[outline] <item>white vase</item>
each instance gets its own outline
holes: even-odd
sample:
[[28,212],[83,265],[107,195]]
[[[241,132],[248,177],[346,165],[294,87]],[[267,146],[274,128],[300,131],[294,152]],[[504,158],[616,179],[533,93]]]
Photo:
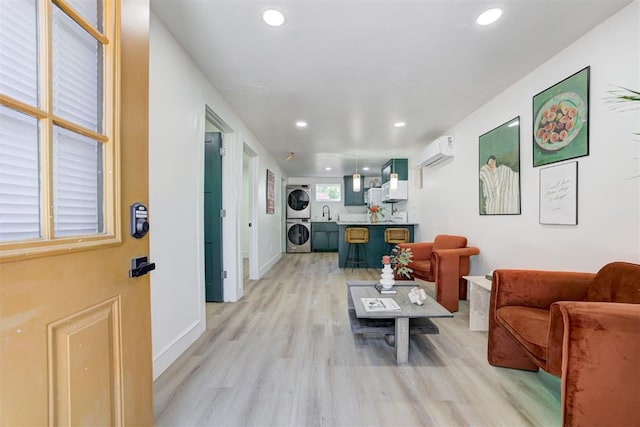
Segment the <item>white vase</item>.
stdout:
[[382,285],[383,289],[391,289],[395,283],[393,271],[390,264],[385,264],[383,269],[382,270],[381,278],[380,283]]

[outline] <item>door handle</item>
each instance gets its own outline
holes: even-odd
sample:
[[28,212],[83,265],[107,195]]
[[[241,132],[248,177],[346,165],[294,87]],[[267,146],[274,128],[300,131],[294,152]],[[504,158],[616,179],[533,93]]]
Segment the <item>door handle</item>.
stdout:
[[139,277],[146,274],[151,271],[156,269],[155,263],[148,263],[148,257],[137,257],[131,259],[131,268],[129,272],[129,277],[132,278]]

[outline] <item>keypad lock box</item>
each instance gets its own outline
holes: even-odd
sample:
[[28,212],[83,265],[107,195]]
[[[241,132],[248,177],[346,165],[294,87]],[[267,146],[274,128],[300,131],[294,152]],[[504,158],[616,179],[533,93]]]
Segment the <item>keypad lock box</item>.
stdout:
[[136,238],[140,238],[144,237],[147,233],[149,229],[148,214],[148,208],[141,203],[137,202],[132,204],[130,208],[130,235]]

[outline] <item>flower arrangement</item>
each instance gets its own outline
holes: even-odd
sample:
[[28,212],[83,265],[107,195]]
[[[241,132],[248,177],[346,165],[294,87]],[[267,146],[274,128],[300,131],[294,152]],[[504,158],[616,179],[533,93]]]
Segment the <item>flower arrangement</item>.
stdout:
[[378,214],[383,217],[384,217],[383,209],[384,208],[378,205],[373,205],[368,207],[367,208],[369,213],[372,214]]
[[404,276],[411,279],[411,274],[414,270],[407,266],[411,262],[413,255],[411,248],[401,247],[400,248],[397,244],[392,251],[391,257],[386,255],[382,257],[382,263],[385,265],[391,265],[393,269],[397,276]]

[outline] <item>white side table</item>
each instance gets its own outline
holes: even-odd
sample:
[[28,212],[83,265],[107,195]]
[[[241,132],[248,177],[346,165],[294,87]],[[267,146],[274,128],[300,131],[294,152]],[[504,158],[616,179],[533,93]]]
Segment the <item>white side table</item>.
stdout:
[[464,276],[462,277],[468,281],[470,287],[469,310],[469,329],[472,331],[488,331],[488,316],[491,287],[491,281],[482,276]]

